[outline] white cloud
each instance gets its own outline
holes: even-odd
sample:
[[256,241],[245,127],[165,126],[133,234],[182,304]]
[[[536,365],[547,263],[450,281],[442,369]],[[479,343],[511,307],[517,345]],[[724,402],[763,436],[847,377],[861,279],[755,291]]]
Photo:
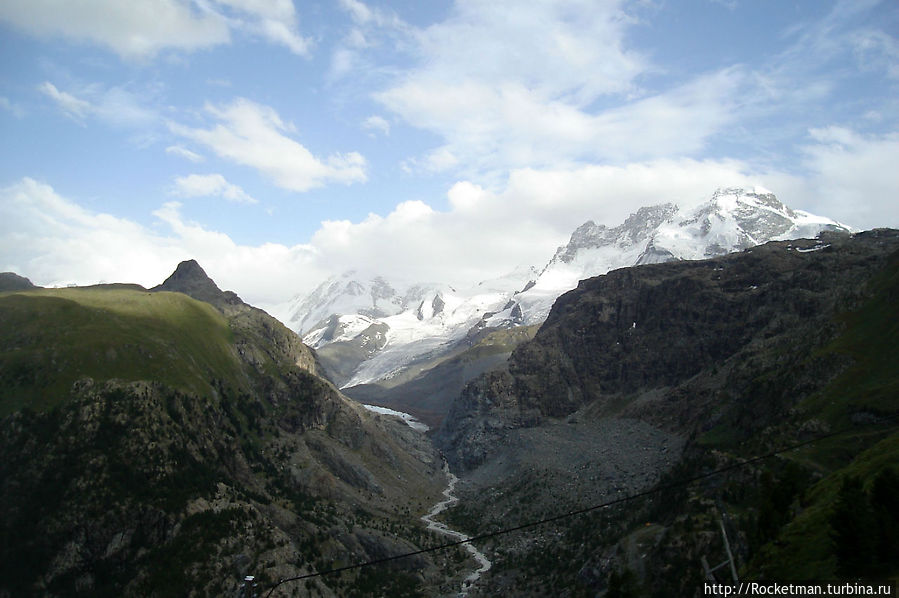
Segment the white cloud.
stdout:
[[284,45],[294,53],[305,56],[309,54],[312,43],[310,39],[303,36],[299,33],[297,25],[297,17],[292,0],[214,0],[219,4],[229,8],[243,19],[236,19],[235,25],[249,30],[261,36],[274,43]]
[[870,69],[875,68],[884,71],[891,79],[899,79],[899,42],[896,37],[890,35],[884,31],[867,29],[855,32],[850,36],[858,62],[864,68]]
[[349,14],[355,23],[361,26],[371,26],[384,28],[403,29],[408,28],[408,25],[398,17],[395,13],[378,8],[372,8],[359,0],[339,0],[340,7]]
[[468,167],[473,175],[494,169],[512,169],[524,166],[553,167],[577,161],[607,160],[615,163],[673,155],[689,155],[702,150],[708,139],[733,120],[733,108],[746,81],[741,69],[725,69],[695,80],[669,91],[604,111],[594,115],[562,100],[548,100],[521,84],[494,85],[487,82],[411,82],[377,95],[379,99],[414,125],[440,134],[448,143],[412,162],[429,170],[450,169],[460,164]]
[[748,165],[735,161],[703,161],[680,159],[634,163],[624,166],[586,166],[562,169],[522,169],[513,171],[500,191],[492,191],[470,181],[459,181],[448,192],[449,211],[439,211],[420,201],[399,203],[388,215],[372,214],[360,222],[326,221],[311,239],[321,268],[334,273],[356,268],[370,272],[381,272],[410,281],[441,281],[462,286],[507,273],[520,264],[544,266],[559,245],[566,243],[573,229],[589,219],[614,226],[642,206],[670,202],[688,206],[708,198],[717,186],[763,184],[766,179],[748,172]]
[[257,246],[239,245],[227,235],[184,220],[177,202],[168,202],[153,213],[161,225],[148,228],[127,219],[90,211],[56,193],[49,185],[27,178],[0,190],[0,254],[3,258],[2,268],[27,276],[39,285],[92,284],[99,282],[135,282],[148,287],[161,283],[181,260],[195,258],[221,288],[235,291],[251,304],[270,304],[284,300],[298,287],[307,288],[319,282],[326,274],[314,266],[315,250],[307,245],[288,246],[270,243]]
[[[327,276],[354,268],[408,281],[439,281],[462,286],[501,275],[522,264],[542,266],[576,227],[588,219],[614,226],[640,207],[668,201],[687,206],[706,200],[718,186],[761,185],[772,189],[784,203],[860,227],[899,226],[899,183],[892,174],[899,149],[899,133],[869,137],[839,126],[812,130],[804,154],[805,174],[758,171],[745,162],[733,160],[657,159],[620,165],[592,165],[547,169],[514,169],[498,189],[490,189],[462,179],[448,190],[445,212],[423,201],[403,201],[386,214],[370,214],[360,221],[338,220],[324,221],[307,244],[289,247],[281,244],[237,245],[228,235],[185,220],[178,202],[168,202],[153,213],[160,225],[148,228],[129,220],[90,211],[62,197],[47,185],[27,179],[0,191],[0,252],[3,269],[16,271],[41,284],[90,283],[100,281],[134,281],[148,286],[161,282],[181,259],[196,258],[222,288],[233,289],[248,301],[270,305],[282,302],[299,292],[308,291]],[[201,193],[225,196],[233,187],[223,177],[194,175],[176,184],[186,197]]]
[[823,214],[859,228],[890,227],[899,227],[899,179],[896,175],[896,165],[899,158],[899,133],[893,132],[881,135],[865,136],[844,127],[831,126],[809,130],[812,142],[803,147],[804,164],[809,170],[812,184],[806,193],[810,196],[806,201],[812,204]]
[[[456,1],[448,20],[410,34],[418,66],[399,74],[388,87],[374,94],[374,98],[409,124],[440,135],[444,144],[405,162],[408,168],[455,171],[471,177],[500,176],[512,169],[524,167],[553,168],[581,162],[609,161],[617,164],[666,156],[696,155],[733,120],[736,109],[752,95],[744,92],[754,83],[740,67],[725,68],[697,76],[667,90],[650,94],[638,85],[638,77],[655,69],[643,56],[627,47],[626,34],[635,21],[626,11],[623,2],[577,0],[522,3]],[[351,9],[358,22],[366,20],[364,9]],[[355,0],[345,0],[344,5],[356,7]]]
[[204,161],[204,157],[190,150],[179,145],[173,145],[166,148],[166,153],[184,158],[192,162],[197,163]]
[[560,100],[575,106],[584,106],[601,95],[634,91],[634,78],[648,66],[639,54],[625,49],[624,38],[627,27],[633,22],[617,0],[545,0],[523,4],[512,0],[489,2],[463,0],[455,3],[450,18],[419,33],[418,40],[423,66],[411,74],[412,80],[427,81],[437,74],[442,81],[468,81],[491,82],[499,86],[514,82],[547,100]]
[[157,121],[157,116],[154,110],[143,105],[143,101],[134,93],[119,87],[106,88],[99,85],[83,86],[77,95],[60,90],[49,81],[45,81],[37,89],[53,100],[65,114],[76,121],[83,124],[87,117],[94,117],[110,125],[124,127],[145,127]]
[[216,120],[217,124],[209,129],[191,128],[174,123],[170,125],[172,132],[206,146],[218,155],[239,164],[256,168],[282,188],[301,192],[333,182],[347,184],[366,181],[366,160],[361,154],[354,152],[333,154],[325,158],[316,157],[305,147],[287,134],[294,132],[292,126],[282,121],[274,109],[239,97],[227,106],[206,105],[206,112]]
[[254,204],[259,203],[256,199],[248,195],[242,188],[227,181],[222,174],[192,174],[184,177],[176,177],[175,182],[175,187],[172,193],[182,197],[221,197],[231,202],[237,203]]
[[372,115],[365,119],[362,124],[363,128],[370,130],[379,131],[389,136],[390,130],[390,123],[383,117],[376,115]]
[[230,43],[232,30],[244,31],[285,47],[295,54],[308,56],[312,41],[299,33],[293,1],[289,0],[213,0],[209,2],[181,0],[69,0],[62,2],[51,0],[6,0],[0,4],[0,19],[36,36],[45,37],[60,36],[77,41],[85,41],[105,46],[125,59],[148,59],[167,49],[190,51]]
[[43,37],[61,36],[78,41],[87,41],[106,46],[124,58],[150,58],[161,50],[168,48],[191,50],[229,42],[230,36],[226,20],[219,14],[210,10],[196,10],[187,2],[176,0],[131,0],[124,2],[113,0],[69,0],[62,2],[51,0],[6,0],[0,4],[0,18],[31,34]]
[[387,69],[372,58],[378,51],[386,47],[398,48],[407,45],[409,40],[414,34],[413,29],[392,11],[370,6],[358,0],[340,0],[339,7],[349,15],[353,25],[333,49],[327,79],[331,84],[341,80],[350,81],[355,85],[384,73]]
[[90,113],[94,112],[94,107],[89,102],[76,97],[66,92],[59,91],[52,83],[44,81],[37,89],[55,101],[65,114],[79,122],[83,122],[84,118]]

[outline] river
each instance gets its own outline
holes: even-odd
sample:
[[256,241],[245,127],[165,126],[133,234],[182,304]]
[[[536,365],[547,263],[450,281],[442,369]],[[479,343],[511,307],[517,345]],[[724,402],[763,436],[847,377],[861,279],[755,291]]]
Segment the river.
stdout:
[[[447,474],[448,484],[443,493],[444,499],[434,505],[428,513],[422,517],[429,530],[433,530],[460,541],[468,540],[469,536],[461,532],[451,529],[443,523],[433,520],[437,515],[458,502],[458,498],[453,494],[458,478],[450,472],[445,462],[443,471]],[[491,561],[473,544],[468,542],[462,545],[472,556],[478,564],[478,568],[466,577],[457,596],[462,597],[467,596],[470,589],[484,573],[490,569]]]
[[[450,472],[447,464],[444,460],[443,469],[449,483],[443,493],[444,499],[435,504],[428,513],[420,518],[426,523],[429,530],[433,530],[460,541],[465,541],[470,538],[463,533],[450,528],[443,523],[433,520],[437,515],[458,502],[458,498],[453,494],[458,478]],[[478,568],[465,578],[457,597],[466,597],[471,588],[483,574],[491,568],[491,561],[471,543],[466,543],[462,545],[472,556],[478,564]],[[371,405],[362,405],[368,409],[377,413],[400,417],[407,425],[421,432],[427,432],[428,426],[418,421],[409,414],[382,407]]]

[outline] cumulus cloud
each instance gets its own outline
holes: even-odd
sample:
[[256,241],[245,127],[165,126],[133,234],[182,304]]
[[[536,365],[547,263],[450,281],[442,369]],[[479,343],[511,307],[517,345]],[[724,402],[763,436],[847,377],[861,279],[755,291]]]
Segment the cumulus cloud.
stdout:
[[252,167],[260,171],[280,187],[301,192],[333,182],[347,184],[367,181],[365,158],[357,152],[339,153],[320,159],[288,134],[295,132],[291,124],[285,123],[274,109],[239,97],[228,105],[206,105],[206,113],[218,122],[210,129],[193,128],[174,123],[170,124],[171,131],[181,136],[206,146],[218,155],[235,163]]
[[[152,213],[157,223],[149,228],[130,220],[93,212],[63,197],[47,185],[27,178],[0,191],[0,267],[27,275],[40,284],[91,283],[101,281],[133,281],[148,285],[158,284],[183,259],[196,258],[222,287],[234,290],[249,301],[271,306],[311,289],[329,275],[352,269],[380,273],[400,281],[438,281],[463,286],[507,273],[519,265],[542,266],[586,219],[614,226],[640,207],[669,201],[687,207],[706,200],[718,186],[761,185],[772,189],[784,203],[864,228],[899,225],[899,184],[891,176],[893,159],[899,152],[899,136],[894,133],[871,137],[839,126],[811,130],[804,152],[805,174],[759,171],[750,164],[735,160],[657,159],[618,165],[583,165],[574,167],[514,169],[498,188],[489,188],[465,179],[448,189],[444,210],[422,200],[402,201],[386,214],[373,213],[358,221],[330,220],[323,222],[307,244],[287,246],[281,244],[239,245],[226,234],[185,219],[179,202],[167,202]],[[175,184],[186,197],[201,193],[224,196],[236,189],[217,175],[195,175]]]
[[230,43],[232,30],[244,31],[285,47],[297,55],[309,55],[311,41],[299,33],[294,5],[290,0],[214,0],[200,3],[187,0],[69,0],[65,2],[50,0],[8,0],[0,4],[0,19],[36,36],[45,37],[61,36],[75,41],[88,42],[104,46],[126,59],[148,59],[167,49],[189,51]]
[[458,181],[447,193],[449,208],[442,212],[419,200],[400,203],[387,215],[371,214],[357,223],[345,220],[324,222],[310,242],[318,250],[318,263],[325,271],[336,272],[356,268],[370,272],[383,272],[410,281],[433,280],[463,285],[505,274],[519,265],[544,266],[559,245],[566,243],[573,229],[589,219],[614,226],[640,207],[671,201],[687,207],[708,198],[717,186],[764,184],[766,177],[751,173],[747,165],[737,161],[704,161],[681,159],[634,163],[623,166],[592,165],[557,169],[519,169],[512,172],[497,192],[470,181]]
[[187,176],[175,178],[175,186],[172,193],[182,197],[221,197],[231,202],[237,203],[252,204],[259,203],[256,199],[250,196],[240,187],[227,181],[222,174],[192,174]]
[[315,250],[307,245],[289,246],[271,243],[254,246],[237,244],[227,235],[185,220],[177,202],[166,203],[153,213],[159,225],[149,228],[130,220],[91,211],[60,195],[47,184],[27,178],[0,190],[0,253],[3,257],[2,269],[19,273],[41,285],[90,284],[101,282],[135,282],[149,287],[161,283],[181,260],[195,258],[222,288],[234,290],[250,303],[271,304],[285,299],[298,288],[307,288],[321,280],[326,274],[314,266]]

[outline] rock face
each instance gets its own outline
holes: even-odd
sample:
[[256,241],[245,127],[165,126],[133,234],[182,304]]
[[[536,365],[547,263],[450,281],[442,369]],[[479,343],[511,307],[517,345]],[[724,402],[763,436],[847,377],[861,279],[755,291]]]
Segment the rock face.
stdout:
[[[352,562],[413,551],[425,538],[415,515],[439,496],[444,484],[439,457],[423,436],[394,418],[374,415],[342,396],[330,383],[315,374],[315,359],[297,336],[273,318],[219,289],[194,262],[185,262],[156,292],[117,286],[37,290],[0,297],[0,453],[0,501],[0,595],[132,596],[235,595],[243,575],[255,575],[262,588],[282,578],[330,567],[335,561]],[[420,576],[384,569],[360,580],[317,580],[314,587],[325,596],[343,592],[342,583],[369,588],[374,594],[396,594],[445,577],[426,557],[413,562]],[[217,309],[186,296],[182,292],[208,298]],[[291,596],[296,587],[283,587],[274,595]]]
[[[613,271],[606,275],[582,281],[576,289],[561,296],[533,341],[520,345],[510,356],[507,369],[472,380],[452,407],[437,439],[453,464],[469,469],[489,457],[490,446],[502,437],[505,429],[536,425],[544,418],[562,418],[588,405],[597,413],[636,415],[659,426],[684,433],[694,432],[717,394],[703,387],[697,375],[725,377],[729,395],[740,396],[747,390],[751,373],[740,373],[754,353],[775,345],[819,346],[836,333],[835,315],[859,302],[865,284],[899,246],[899,234],[884,229],[852,236],[837,233],[825,234],[815,240],[772,242],[746,251],[710,260],[645,265]],[[794,359],[809,359],[803,376],[791,380],[790,385],[813,387],[826,381],[836,370],[817,363],[803,349]],[[769,364],[754,363],[756,377]],[[686,400],[687,388],[694,394]]]
[[[586,280],[559,298],[537,335],[514,350],[505,367],[472,379],[455,401],[435,439],[461,479],[457,489],[462,505],[447,516],[470,531],[520,526],[557,514],[578,513],[483,548],[495,555],[492,569],[478,582],[481,595],[527,595],[537,586],[539,595],[693,595],[703,582],[702,559],[718,562],[726,556],[720,530],[724,524],[741,579],[775,579],[798,575],[818,579],[861,575],[872,566],[885,573],[893,568],[841,551],[833,537],[856,537],[860,517],[878,521],[868,529],[890,529],[899,516],[895,508],[874,507],[882,489],[896,485],[899,436],[896,390],[899,386],[899,231],[884,229],[855,234],[826,233],[815,239],[773,242],[713,259],[640,265]],[[879,541],[862,541],[869,551]]]

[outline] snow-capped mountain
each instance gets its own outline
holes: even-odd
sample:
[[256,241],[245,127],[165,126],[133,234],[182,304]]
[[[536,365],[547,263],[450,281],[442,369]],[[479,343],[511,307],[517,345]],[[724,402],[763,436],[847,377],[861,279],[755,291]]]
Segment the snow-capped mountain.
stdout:
[[701,259],[741,250],[772,240],[813,237],[825,230],[851,232],[850,228],[832,220],[788,208],[769,191],[758,187],[717,189],[708,200],[695,207],[683,210],[670,202],[641,208],[616,227],[609,227],[589,221],[578,227],[540,272],[531,267],[520,267],[508,275],[460,290],[442,284],[399,284],[378,276],[349,272],[324,282],[310,294],[291,303],[288,325],[302,334],[306,343],[316,348],[342,387],[388,379],[413,364],[446,352],[471,333],[480,329],[542,323],[558,295],[576,287],[579,281],[622,267],[680,259]]
[[515,297],[514,305],[484,321],[486,326],[495,327],[521,323],[526,324],[540,323],[546,318],[556,298],[561,294],[577,286],[579,280],[603,274],[617,268],[682,259],[703,259],[741,250],[770,241],[814,237],[825,230],[851,232],[851,228],[830,219],[787,207],[766,189],[755,187],[750,189],[728,188],[716,190],[708,200],[691,209],[682,209],[670,203],[641,208],[618,226],[611,228],[589,221],[576,229],[567,245],[560,247],[535,281]]
[[[381,276],[349,272],[327,280],[306,297],[296,299],[289,310],[288,325],[302,335],[305,343],[317,349],[324,362],[331,360],[332,372],[341,386],[351,386],[386,378],[407,366],[418,358],[444,350],[459,340],[488,313],[498,311],[506,306],[515,292],[536,276],[537,271],[531,267],[517,269],[505,276],[482,282],[470,288],[458,290],[448,285],[433,283],[402,284],[388,281]],[[334,372],[338,359],[340,371]]]

